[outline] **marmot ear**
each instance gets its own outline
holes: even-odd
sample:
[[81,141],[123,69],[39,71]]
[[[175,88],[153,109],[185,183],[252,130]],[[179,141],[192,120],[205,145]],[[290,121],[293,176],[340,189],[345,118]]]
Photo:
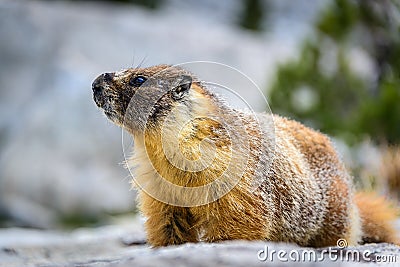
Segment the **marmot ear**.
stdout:
[[191,86],[192,82],[192,77],[188,75],[184,75],[180,77],[179,83],[172,91],[172,97],[176,100],[178,100],[182,98],[189,90]]

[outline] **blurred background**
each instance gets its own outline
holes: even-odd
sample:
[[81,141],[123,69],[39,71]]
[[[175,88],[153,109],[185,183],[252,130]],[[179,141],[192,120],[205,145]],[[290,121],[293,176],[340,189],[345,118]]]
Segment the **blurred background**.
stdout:
[[[84,226],[97,226],[111,223],[120,216],[136,213],[135,191],[130,191],[129,174],[120,163],[124,160],[120,129],[108,122],[92,101],[91,82],[101,73],[139,65],[148,66],[163,63],[172,64],[200,60],[216,61],[236,68],[248,75],[263,91],[273,112],[293,118],[331,135],[355,178],[357,189],[376,190],[395,199],[400,197],[400,45],[400,5],[398,0],[204,0],[58,1],[40,1],[0,0],[0,227],[18,226],[49,229],[69,229]],[[259,97],[254,97],[250,104],[260,110],[267,108]]]

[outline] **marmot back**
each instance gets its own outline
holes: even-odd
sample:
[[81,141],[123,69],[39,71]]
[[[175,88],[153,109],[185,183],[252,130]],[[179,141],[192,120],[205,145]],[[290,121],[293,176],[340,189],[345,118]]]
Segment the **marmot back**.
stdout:
[[213,93],[191,73],[181,68],[163,65],[153,67],[130,69],[100,75],[93,83],[94,100],[110,120],[131,133],[135,140],[134,156],[130,162],[135,166],[135,180],[139,188],[140,209],[146,217],[146,228],[149,243],[154,246],[161,246],[202,241],[210,242],[235,239],[281,241],[316,247],[335,245],[339,239],[346,239],[349,245],[365,242],[397,242],[395,231],[391,224],[396,217],[396,210],[389,207],[388,203],[376,196],[354,195],[351,178],[337,154],[328,137],[297,122],[275,115],[253,114],[233,109]]

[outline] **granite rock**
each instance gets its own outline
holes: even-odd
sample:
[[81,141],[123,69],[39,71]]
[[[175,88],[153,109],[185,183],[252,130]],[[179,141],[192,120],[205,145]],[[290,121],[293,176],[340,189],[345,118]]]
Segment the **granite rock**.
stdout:
[[146,244],[144,233],[139,224],[127,226],[116,225],[92,229],[81,229],[70,232],[27,230],[16,228],[0,230],[0,267],[11,267],[37,266],[46,267],[70,267],[83,266],[87,267],[108,266],[128,267],[133,266],[169,266],[173,267],[184,266],[234,266],[280,266],[285,265],[314,266],[318,265],[335,266],[359,266],[385,264],[385,266],[396,266],[400,260],[400,247],[389,244],[370,244],[342,249],[333,247],[317,249],[305,248],[290,244],[255,241],[229,241],[218,243],[207,243],[187,244],[153,249]]

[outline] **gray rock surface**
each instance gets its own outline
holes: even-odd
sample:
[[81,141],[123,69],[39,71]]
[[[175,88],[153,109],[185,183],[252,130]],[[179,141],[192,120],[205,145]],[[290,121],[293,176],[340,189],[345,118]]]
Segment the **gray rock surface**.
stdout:
[[14,228],[0,230],[0,267],[7,267],[42,266],[40,267],[61,266],[70,267],[83,266],[87,267],[108,266],[128,267],[133,266],[171,266],[175,267],[184,266],[202,266],[206,267],[215,266],[276,266],[296,264],[302,266],[313,266],[323,264],[327,266],[362,266],[368,265],[398,266],[400,259],[400,247],[388,244],[371,244],[355,247],[349,247],[343,250],[336,248],[331,248],[331,254],[327,252],[329,248],[315,249],[302,248],[295,245],[279,243],[236,241],[232,241],[210,244],[206,243],[190,244],[154,249],[145,244],[145,236],[139,220],[134,218],[130,224],[121,224],[93,229],[79,229],[71,232],[43,231]]

